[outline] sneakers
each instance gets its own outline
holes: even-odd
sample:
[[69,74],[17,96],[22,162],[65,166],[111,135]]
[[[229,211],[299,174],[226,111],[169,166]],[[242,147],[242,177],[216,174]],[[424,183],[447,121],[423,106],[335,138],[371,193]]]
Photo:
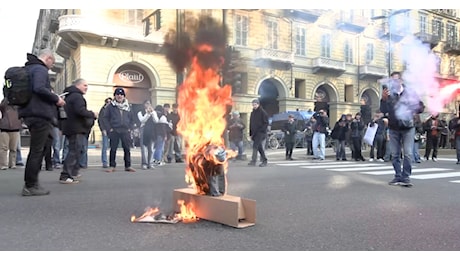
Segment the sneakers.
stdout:
[[396,186],[400,185],[400,180],[396,178],[393,179],[389,182],[388,183],[389,185]]
[[256,163],[252,161],[248,163],[248,166],[255,166],[256,164]]
[[142,165],[142,169],[145,170],[149,169],[148,168],[147,165]]
[[111,167],[107,169],[106,172],[109,173],[113,173],[115,171],[115,167]]
[[136,172],[136,170],[135,169],[131,167],[127,167],[126,169],[125,167],[125,171],[130,172]]
[[435,162],[437,162],[437,159],[438,158],[434,157],[431,159]]
[[371,158],[370,157],[369,162],[373,162],[374,160],[375,159]]
[[75,184],[79,183],[79,181],[69,177],[65,179],[61,179],[58,181],[62,184]]
[[263,167],[267,166],[267,161],[263,161],[263,162],[259,164],[259,167]]
[[381,159],[377,159],[378,162],[384,162],[384,159],[380,158]]
[[45,189],[38,185],[37,186],[29,187],[24,186],[22,190],[22,196],[41,196],[50,194],[50,191]]
[[0,169],[1,170],[7,170],[9,168],[5,166],[1,166]]

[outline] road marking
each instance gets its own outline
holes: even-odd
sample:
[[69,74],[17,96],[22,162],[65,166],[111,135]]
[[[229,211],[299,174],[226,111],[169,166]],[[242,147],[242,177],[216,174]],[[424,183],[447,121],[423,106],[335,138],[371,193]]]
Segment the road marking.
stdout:
[[[426,172],[441,171],[451,170],[452,169],[440,168],[423,168],[419,169],[412,169],[412,173]],[[387,171],[379,171],[373,172],[374,171],[359,172],[362,174],[377,175],[394,174],[394,170],[389,170]],[[411,179],[412,177],[412,176],[416,176],[412,174]]]
[[331,169],[331,171],[338,171],[342,172],[349,171],[354,171],[359,172],[357,171],[367,170],[370,168],[373,170],[393,169],[393,166],[391,165],[386,166],[378,165],[372,165],[372,167],[366,166],[368,167],[362,167],[358,166],[354,168],[349,168],[335,169]]
[[450,173],[445,173],[427,174],[415,175],[411,175],[410,179],[423,179],[421,180],[429,179],[446,178],[454,177],[458,177],[460,176],[460,172],[448,172]]
[[453,180],[455,181],[451,181],[449,182],[455,183],[459,183],[460,185],[460,180]]
[[296,163],[277,163],[277,165],[282,166],[300,166],[317,165],[321,165],[325,166],[330,165],[336,165],[341,166],[344,164],[349,164],[353,162],[326,162],[322,161],[324,162],[314,162]]
[[[326,168],[324,169],[333,168],[342,168],[340,169],[332,169],[330,170],[339,171],[350,171],[357,170],[355,169],[361,170],[364,168],[372,167],[373,168],[382,165],[376,164],[363,164],[357,165],[359,164],[347,165],[340,165],[336,164],[334,165],[331,164],[327,165],[323,165],[307,166],[303,166],[300,168],[319,169]],[[349,166],[352,166],[355,165],[357,166],[354,168],[349,168]],[[343,168],[346,167],[348,168]]]

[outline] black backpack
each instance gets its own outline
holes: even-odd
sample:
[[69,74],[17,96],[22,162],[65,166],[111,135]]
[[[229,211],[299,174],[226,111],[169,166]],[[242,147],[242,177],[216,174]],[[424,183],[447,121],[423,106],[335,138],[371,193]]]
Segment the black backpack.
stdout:
[[10,105],[25,106],[29,103],[32,95],[32,91],[30,85],[29,78],[29,74],[25,67],[26,66],[14,66],[16,67],[11,67],[6,70],[4,78],[5,80],[3,90],[4,97],[7,99]]

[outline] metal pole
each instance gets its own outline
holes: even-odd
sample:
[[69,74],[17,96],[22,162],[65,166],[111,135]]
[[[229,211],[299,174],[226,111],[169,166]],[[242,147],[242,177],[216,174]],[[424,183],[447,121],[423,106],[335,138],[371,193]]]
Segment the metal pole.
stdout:
[[392,72],[391,69],[392,71],[392,47],[391,30],[391,26],[390,17],[391,19],[390,15],[387,19],[388,23],[389,37],[388,36],[389,42],[388,60],[388,74],[389,78]]

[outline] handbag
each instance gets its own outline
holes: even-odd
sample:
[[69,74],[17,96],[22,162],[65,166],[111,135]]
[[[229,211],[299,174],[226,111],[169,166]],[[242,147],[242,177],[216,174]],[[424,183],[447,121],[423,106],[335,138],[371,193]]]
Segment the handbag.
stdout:
[[363,139],[364,142],[371,146],[373,146],[374,139],[379,125],[374,123],[372,127],[369,123],[364,136]]

